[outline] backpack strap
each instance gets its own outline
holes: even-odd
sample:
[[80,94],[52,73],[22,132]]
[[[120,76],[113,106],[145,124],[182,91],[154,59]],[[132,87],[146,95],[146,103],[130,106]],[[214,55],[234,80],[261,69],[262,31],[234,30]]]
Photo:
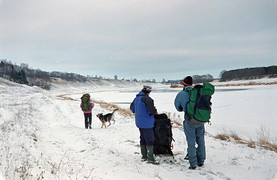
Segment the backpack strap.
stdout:
[[200,93],[201,89],[201,86],[197,86],[195,89],[197,90],[196,99],[198,101],[195,101],[194,112],[195,115],[196,111],[198,104],[200,100],[201,92]]

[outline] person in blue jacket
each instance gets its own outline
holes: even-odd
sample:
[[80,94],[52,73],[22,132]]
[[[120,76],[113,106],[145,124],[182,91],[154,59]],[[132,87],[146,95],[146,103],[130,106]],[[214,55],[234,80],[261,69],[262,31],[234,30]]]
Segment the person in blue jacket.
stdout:
[[158,164],[158,163],[155,159],[153,154],[154,146],[154,115],[158,114],[157,113],[157,110],[154,105],[154,101],[149,95],[152,90],[152,86],[143,86],[143,89],[137,94],[135,99],[133,101],[130,106],[131,111],[136,114],[135,115],[135,121],[136,125],[139,129],[140,135],[140,143],[142,158],[143,161],[147,161],[154,164]]
[[[187,114],[186,115],[187,105],[190,99],[190,93],[192,89],[193,80],[191,76],[188,76],[181,81],[184,87],[183,90],[178,93],[175,99],[174,104],[176,109],[181,112],[181,111],[185,112],[183,124],[184,131],[185,133],[188,146],[187,151],[190,165],[189,169],[196,169],[197,166],[201,167],[204,163],[206,156],[205,146],[205,142],[204,138],[205,132],[204,124],[198,123],[192,120],[194,119]],[[196,149],[195,144],[197,144],[197,148]]]

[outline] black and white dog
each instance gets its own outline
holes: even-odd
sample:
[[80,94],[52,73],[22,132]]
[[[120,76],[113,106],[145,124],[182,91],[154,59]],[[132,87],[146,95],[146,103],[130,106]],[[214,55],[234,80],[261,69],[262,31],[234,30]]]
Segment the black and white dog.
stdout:
[[[103,113],[100,113],[96,115],[100,120],[102,123],[102,124],[101,128],[105,127],[105,128],[110,126],[111,125],[111,121],[113,121],[114,123],[112,124],[115,124],[114,114],[114,112],[118,110],[119,109],[115,109],[112,113],[110,113],[103,115]],[[107,122],[109,123],[107,127],[106,123]]]

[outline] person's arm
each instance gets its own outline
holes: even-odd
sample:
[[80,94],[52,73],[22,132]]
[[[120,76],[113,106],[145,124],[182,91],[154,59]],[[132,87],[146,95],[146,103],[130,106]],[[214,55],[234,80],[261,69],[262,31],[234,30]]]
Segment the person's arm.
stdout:
[[135,99],[134,99],[130,106],[130,110],[134,113],[135,113],[134,103]]
[[93,109],[95,105],[91,100],[90,104],[92,109]]
[[148,111],[150,115],[156,115],[157,114],[157,110],[154,105],[154,100],[148,96],[144,96],[142,99],[142,100],[145,104]]
[[182,111],[186,112],[187,103],[189,102],[189,95],[186,93],[181,91],[181,92],[178,93],[175,99],[174,103],[176,110],[180,112]]
[[181,112],[182,110],[183,112],[183,108],[181,104],[180,98],[180,94],[179,92],[175,98],[174,104],[177,111]]

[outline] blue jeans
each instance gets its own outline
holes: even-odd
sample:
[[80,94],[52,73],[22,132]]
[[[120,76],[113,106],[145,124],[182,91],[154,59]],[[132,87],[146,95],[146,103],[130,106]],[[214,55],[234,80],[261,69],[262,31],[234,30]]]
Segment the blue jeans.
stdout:
[[146,128],[148,129],[143,128],[139,128],[140,134],[140,145],[153,146],[154,144],[154,129],[152,128]]
[[[205,140],[204,138],[205,132],[204,124],[200,124],[192,123],[186,119],[183,122],[184,131],[185,133],[188,146],[187,151],[189,159],[190,166],[192,167],[196,167],[197,165],[204,164],[205,159],[206,159]],[[195,147],[195,144],[197,144],[197,147]]]

